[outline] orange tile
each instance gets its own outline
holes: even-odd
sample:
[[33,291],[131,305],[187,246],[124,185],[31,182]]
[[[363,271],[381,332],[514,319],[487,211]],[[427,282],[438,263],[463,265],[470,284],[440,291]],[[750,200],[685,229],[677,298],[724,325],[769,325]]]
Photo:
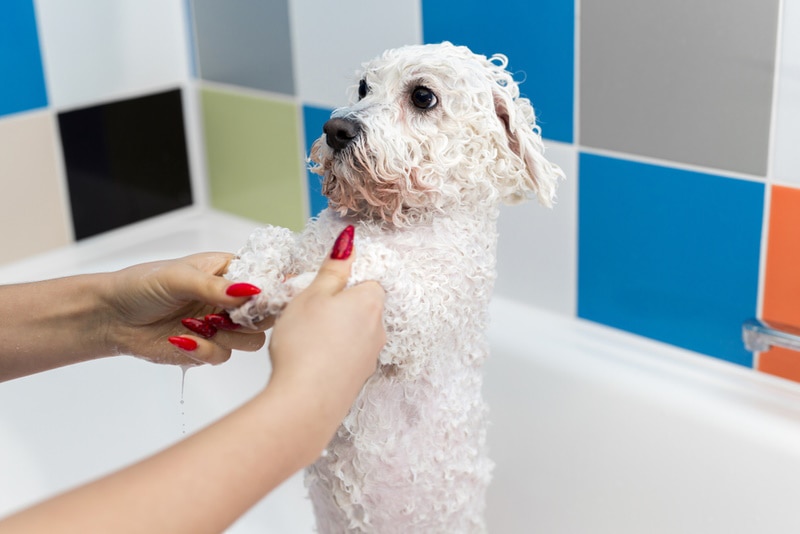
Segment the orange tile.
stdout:
[[[772,186],[764,292],[763,315],[765,319],[792,325],[800,326],[800,190],[788,187]],[[758,366],[759,370],[794,380],[800,381],[800,352],[778,349],[773,349],[760,355]]]
[[800,352],[782,348],[774,347],[768,351],[760,354],[757,367],[759,371],[771,374],[794,381],[800,382]]
[[800,326],[800,189],[775,186],[772,189],[769,227],[763,313],[764,318],[776,321]]

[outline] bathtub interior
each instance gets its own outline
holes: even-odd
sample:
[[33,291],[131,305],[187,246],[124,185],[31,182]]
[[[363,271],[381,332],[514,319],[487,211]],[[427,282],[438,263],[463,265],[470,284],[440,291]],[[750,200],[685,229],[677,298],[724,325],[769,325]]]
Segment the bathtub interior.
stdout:
[[489,435],[491,450],[498,463],[488,505],[488,520],[494,532],[603,533],[705,533],[800,532],[800,517],[794,513],[800,480],[800,391],[795,384],[701,355],[583,321],[558,316],[502,299],[496,299],[492,306],[491,355],[486,368],[486,395],[491,405],[493,426]]
[[[487,519],[491,533],[643,532],[800,532],[800,517],[792,513],[800,479],[800,393],[793,384],[611,329],[531,308],[499,296],[492,302],[491,356],[486,366],[485,393],[491,407],[490,449],[497,466],[488,499]],[[257,392],[267,380],[270,362],[264,351],[235,354],[225,365],[189,370],[181,405],[181,369],[150,364],[130,358],[113,358],[81,364],[0,384],[0,515],[116,469],[156,451],[217,419]],[[212,212],[189,212],[103,237],[0,270],[0,283],[119,268],[135,263],[213,249],[233,251],[241,245],[256,223]],[[306,533],[313,531],[313,518],[300,473],[263,500],[231,528],[230,532]]]

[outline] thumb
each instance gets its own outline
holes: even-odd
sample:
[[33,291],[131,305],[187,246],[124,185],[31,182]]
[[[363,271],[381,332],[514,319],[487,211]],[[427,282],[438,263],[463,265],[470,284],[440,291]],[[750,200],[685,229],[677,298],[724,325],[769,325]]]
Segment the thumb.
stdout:
[[307,289],[331,295],[339,293],[346,286],[355,256],[353,252],[354,248],[354,229],[353,225],[348,225],[338,236],[333,246],[330,256],[322,264],[315,279]]
[[174,290],[176,294],[188,299],[195,300],[214,306],[230,307],[242,304],[246,299],[261,291],[250,284],[233,282],[222,277],[233,255],[222,253],[200,253],[178,260],[175,271],[164,281]]

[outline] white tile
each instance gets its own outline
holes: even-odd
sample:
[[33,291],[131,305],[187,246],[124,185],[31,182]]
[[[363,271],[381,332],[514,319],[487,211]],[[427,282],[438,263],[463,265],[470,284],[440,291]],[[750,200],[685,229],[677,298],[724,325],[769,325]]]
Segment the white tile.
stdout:
[[544,207],[533,201],[513,206],[503,206],[498,224],[499,237],[498,250],[498,276],[495,293],[499,295],[569,316],[576,315],[577,270],[577,151],[572,145],[551,143],[547,145],[546,157],[560,166],[567,176],[559,185],[557,203],[552,210]]
[[800,0],[786,0],[783,4],[783,20],[781,48],[781,56],[778,63],[778,84],[776,110],[774,117],[775,122],[773,155],[772,178],[780,182],[800,185],[800,151],[796,148],[800,142]]
[[66,244],[71,241],[72,232],[67,211],[66,190],[57,157],[58,153],[54,117],[50,112],[27,114],[0,121],[0,188],[4,192],[0,197],[0,212],[5,225],[0,240],[0,264],[5,263],[49,250]]
[[380,54],[385,49],[422,42],[420,0],[398,0],[391,2],[366,2],[362,0],[340,0],[332,1],[310,0],[290,0],[290,19],[292,26],[292,43],[295,59],[295,86],[298,96],[303,102],[326,107],[340,107],[347,103],[345,89],[355,82],[355,73],[361,64]]
[[190,58],[183,2],[178,0],[83,0],[35,0],[50,100],[55,107],[63,108],[130,96],[135,93],[178,84],[188,79]]

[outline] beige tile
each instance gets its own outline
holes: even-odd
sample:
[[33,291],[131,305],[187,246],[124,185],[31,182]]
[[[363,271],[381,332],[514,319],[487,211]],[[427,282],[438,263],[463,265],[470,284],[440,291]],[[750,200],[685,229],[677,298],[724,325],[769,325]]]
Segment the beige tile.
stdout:
[[5,263],[64,245],[71,241],[71,227],[66,209],[65,193],[60,168],[53,115],[48,112],[20,116],[0,121],[0,209],[4,228],[0,236],[0,263]]

